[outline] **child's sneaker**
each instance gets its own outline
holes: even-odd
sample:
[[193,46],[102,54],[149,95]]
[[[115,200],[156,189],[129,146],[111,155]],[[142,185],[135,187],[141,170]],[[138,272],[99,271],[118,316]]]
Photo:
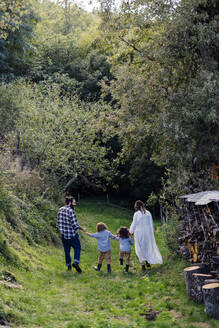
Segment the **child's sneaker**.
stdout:
[[102,264],[98,264],[97,266],[94,266],[94,268],[96,271],[100,271]]

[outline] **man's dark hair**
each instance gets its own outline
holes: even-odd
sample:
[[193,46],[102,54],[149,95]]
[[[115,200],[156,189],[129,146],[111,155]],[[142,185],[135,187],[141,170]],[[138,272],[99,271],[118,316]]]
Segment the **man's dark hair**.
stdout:
[[72,203],[74,199],[74,197],[72,196],[65,196],[65,201],[66,205],[68,205]]

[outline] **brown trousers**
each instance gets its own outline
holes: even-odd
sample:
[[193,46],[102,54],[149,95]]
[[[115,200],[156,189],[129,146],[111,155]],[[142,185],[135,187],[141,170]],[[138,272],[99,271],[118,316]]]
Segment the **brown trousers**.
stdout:
[[100,250],[98,260],[98,264],[102,264],[103,261],[106,255],[106,260],[107,264],[111,264],[111,250],[107,251],[109,252],[101,252]]
[[119,255],[121,259],[122,258],[125,257],[125,261],[127,265],[128,263],[129,265],[130,259],[131,252],[124,251],[120,251]]

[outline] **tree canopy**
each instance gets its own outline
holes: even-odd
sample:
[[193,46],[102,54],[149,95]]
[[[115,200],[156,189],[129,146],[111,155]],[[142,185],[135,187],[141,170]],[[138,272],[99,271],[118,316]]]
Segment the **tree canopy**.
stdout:
[[218,3],[214,0],[192,0],[170,1],[142,0],[122,1],[120,9],[113,7],[113,1],[101,1],[101,12],[89,13],[81,9],[72,1],[9,1],[0,5],[0,70],[3,82],[0,86],[0,93],[2,93],[0,119],[5,121],[1,134],[2,142],[12,148],[19,148],[23,161],[36,168],[45,176],[56,176],[61,188],[74,184],[80,191],[85,186],[94,189],[118,187],[118,196],[126,198],[148,198],[149,194],[175,200],[179,194],[209,189],[218,188],[219,137],[218,92],[218,44],[217,40],[218,18]]

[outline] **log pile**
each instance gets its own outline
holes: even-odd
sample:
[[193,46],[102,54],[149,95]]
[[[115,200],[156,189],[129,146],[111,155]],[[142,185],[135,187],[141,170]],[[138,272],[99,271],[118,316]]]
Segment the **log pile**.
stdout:
[[198,303],[204,303],[205,307],[205,311],[209,317],[219,319],[219,279],[212,279],[212,275],[204,273],[202,272],[206,272],[206,267],[201,264],[197,265],[192,265],[184,269],[184,273],[186,285],[186,288],[189,299],[194,301]]
[[[205,307],[205,311],[211,318],[219,318],[219,192],[215,192],[216,197],[212,200],[207,198],[207,192],[194,194],[181,197],[184,199],[182,207],[181,223],[179,227],[179,233],[178,237],[180,253],[184,259],[190,262],[190,266],[184,269],[187,293],[189,298],[190,299],[200,303],[204,302]],[[213,192],[209,192],[211,197]],[[200,201],[199,196],[203,199]]]
[[219,278],[219,202],[211,202],[210,204],[199,206],[196,205],[192,202],[188,202],[184,201],[182,214],[181,218],[183,218],[179,227],[179,235],[178,239],[180,247],[180,252],[183,258],[192,263],[206,263],[210,266],[210,270],[213,271],[213,275],[217,278]]

